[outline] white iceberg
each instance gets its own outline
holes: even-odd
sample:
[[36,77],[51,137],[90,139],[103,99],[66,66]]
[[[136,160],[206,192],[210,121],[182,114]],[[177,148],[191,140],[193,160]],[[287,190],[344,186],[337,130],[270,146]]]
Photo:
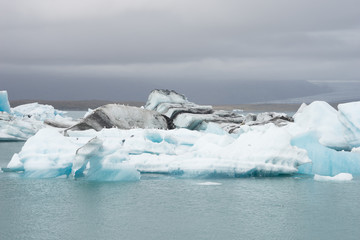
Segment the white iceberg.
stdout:
[[345,128],[345,137],[347,141],[351,147],[359,147],[360,145],[360,102],[350,102],[352,103],[339,104],[338,106],[339,112],[338,110],[338,115],[339,119]]
[[35,136],[29,138],[24,145],[20,153],[14,155],[7,167],[10,169],[16,171],[23,170],[26,177],[49,178],[65,175],[70,175],[72,167],[72,162],[75,156],[76,151],[79,146],[74,139],[66,138],[54,129],[46,128],[37,132]]
[[294,124],[287,126],[289,131],[295,135],[302,134],[309,132],[314,132],[317,136],[321,144],[328,147],[339,150],[344,149],[349,150],[349,146],[348,142],[345,137],[345,128],[338,118],[338,112],[331,106],[327,103],[322,101],[315,101],[309,105],[303,104],[299,109],[294,116]]
[[45,127],[44,123],[43,122],[27,118],[22,119],[20,118],[16,118],[11,115],[7,114],[0,114],[0,141],[24,141],[35,134],[38,130]]
[[284,128],[293,136],[292,141],[293,145],[306,150],[312,163],[299,167],[299,173],[308,174],[316,174],[332,176],[343,172],[347,172],[356,175],[360,175],[360,155],[356,154],[356,150],[354,147],[358,146],[357,142],[360,137],[358,127],[360,124],[358,116],[359,106],[359,102],[343,104],[339,104],[339,111],[337,111],[327,103],[317,101],[309,105],[303,104],[294,116],[294,123],[288,125]]
[[223,185],[221,183],[217,182],[200,182],[202,183],[197,183],[197,185],[204,186],[218,186]]
[[56,116],[61,115],[59,116],[64,116],[66,112],[57,110],[53,106],[44,104],[40,104],[36,102],[32,103],[20,105],[11,109],[12,113],[15,116],[25,118],[31,118],[39,121],[43,121],[49,119],[54,119]]
[[341,173],[332,177],[330,176],[325,176],[317,175],[317,173],[314,177],[314,180],[319,181],[335,181],[337,182],[350,181],[354,178],[353,177],[351,174],[347,173]]
[[[54,130],[44,129],[28,140],[20,153],[8,165],[9,170],[13,165],[18,170],[20,161],[23,165],[25,176],[40,177],[56,177],[60,174],[67,175],[72,171],[74,178],[83,176],[91,180],[132,180],[140,178],[137,171],[144,173],[162,173],[180,175],[187,177],[212,176],[238,177],[243,176],[270,176],[282,174],[291,174],[297,172],[297,168],[302,164],[310,162],[304,150],[290,145],[290,135],[284,130],[270,124],[262,127],[250,127],[242,134],[236,137],[227,134],[220,136],[215,134],[179,129],[174,130],[140,129],[123,130],[117,129],[104,129],[98,132],[93,130],[68,132],[69,137],[64,137]],[[46,139],[54,139],[54,143],[40,144]]]
[[[77,123],[70,118],[64,116],[65,112],[54,109],[54,107],[50,105],[46,105],[35,103],[30,103],[11,108],[9,112],[0,112],[0,141],[24,141],[35,134],[38,131],[43,128],[50,126],[60,128],[66,128],[73,125]],[[3,93],[2,97],[6,96]]]
[[356,147],[358,148],[353,148],[351,151],[351,152],[360,154],[360,147]]

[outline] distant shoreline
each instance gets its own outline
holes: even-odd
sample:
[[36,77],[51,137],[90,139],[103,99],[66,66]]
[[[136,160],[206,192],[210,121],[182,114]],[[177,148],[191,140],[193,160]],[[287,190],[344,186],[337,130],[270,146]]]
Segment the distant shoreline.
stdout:
[[145,103],[144,102],[128,101],[121,102],[102,100],[90,100],[70,101],[66,101],[44,100],[10,100],[10,105],[11,107],[15,107],[24,104],[30,103],[37,102],[41,104],[48,104],[54,106],[54,108],[61,110],[80,111],[87,111],[89,108],[94,109],[103,105],[109,104],[112,103],[117,103],[126,105],[139,107],[144,105]]
[[[95,100],[69,101],[40,100],[10,100],[11,107],[15,107],[19,105],[30,103],[37,102],[41,104],[48,104],[54,106],[54,108],[61,110],[76,111],[87,111],[89,108],[94,109],[103,105],[113,103],[117,103],[132,106],[140,107],[145,105],[145,102],[129,101],[115,102],[117,101]],[[288,112],[296,112],[301,105],[300,103],[296,104],[268,103],[270,104],[265,103],[257,104],[243,104],[221,105],[213,105],[214,109],[230,110],[239,109],[246,111],[254,111],[263,112],[267,111]],[[333,107],[337,107],[338,103],[330,103]]]

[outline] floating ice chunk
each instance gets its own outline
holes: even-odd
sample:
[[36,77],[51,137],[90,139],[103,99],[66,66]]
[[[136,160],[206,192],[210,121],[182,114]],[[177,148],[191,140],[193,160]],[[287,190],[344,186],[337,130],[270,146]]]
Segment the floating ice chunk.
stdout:
[[31,103],[17,106],[17,107],[12,108],[12,112],[15,116],[22,117],[32,118],[36,120],[43,121],[47,119],[54,119],[56,115],[61,115],[62,117],[65,113],[64,111],[60,111],[54,108],[53,106],[49,105],[40,104],[35,102],[36,103]]
[[[127,159],[119,148],[122,144],[118,142],[112,143],[113,139],[104,146],[102,140],[96,138],[84,145],[83,139],[65,137],[54,129],[41,129],[36,135],[28,139],[19,154],[15,154],[6,169],[13,171],[24,171],[24,176],[36,178],[52,178],[62,176],[68,176],[72,170],[76,178],[85,175],[87,179],[91,180],[108,181],[120,181],[138,180],[140,176],[139,172],[134,167],[122,162]],[[86,174],[83,173],[86,168]]]
[[351,152],[360,154],[360,147],[356,148],[353,148],[351,151]]
[[231,111],[237,114],[241,114],[245,111],[242,109],[234,109]]
[[0,112],[5,112],[10,113],[10,104],[9,104],[7,91],[0,91]]
[[71,118],[63,116],[64,112],[54,109],[51,105],[44,105],[36,103],[32,103],[19,106],[11,109],[11,113],[0,112],[0,141],[23,141],[34,135],[39,129],[46,127],[46,125],[56,127],[62,127],[62,128],[70,126],[76,123]]
[[2,118],[3,114],[0,117],[0,141],[23,141],[34,135],[38,130],[46,126],[40,121],[33,120],[28,118],[21,119],[15,118],[9,115],[6,119]]
[[345,137],[351,147],[359,147],[360,145],[360,101],[358,102],[353,102],[349,103],[341,104],[338,105],[338,110],[339,108],[338,115],[339,119],[346,129],[344,132],[346,133]]
[[320,143],[325,146],[335,149],[339,150],[343,149],[350,150],[349,146],[344,133],[346,129],[345,129],[343,125],[339,120],[337,111],[331,106],[328,103],[320,101],[315,101],[309,105],[303,104],[294,116],[294,120],[295,124],[288,125],[288,131],[292,132],[294,135],[303,134],[307,132],[314,132],[318,137]]
[[[134,181],[140,179],[140,174],[134,167],[129,165],[126,161],[128,159],[126,154],[121,151],[121,141],[112,141],[105,144],[103,140],[95,137],[82,147],[77,150],[73,166],[73,173],[75,178],[85,176],[87,180],[102,181]],[[83,173],[88,164],[89,162],[89,167],[87,170],[86,174]]]
[[13,157],[7,167],[17,172],[22,165],[25,176],[39,178],[48,178],[57,177],[63,175],[68,175],[71,173],[71,169],[76,150],[78,148],[77,144],[70,139],[63,136],[54,129],[49,129],[45,128],[40,130],[37,134],[30,138],[28,140],[24,145],[21,151],[18,155]]
[[314,180],[319,181],[351,181],[353,178],[352,174],[346,173],[341,173],[332,177],[330,176],[323,176],[315,174],[314,179]]
[[187,98],[183,95],[179,94],[174,91],[164,90],[158,90],[158,89],[152,91],[149,96],[147,102],[145,106],[146,109],[152,110],[156,110],[157,106],[162,103],[186,103],[188,102]]
[[311,175],[316,174],[329,176],[333,176],[337,174],[345,172],[350,173],[354,175],[360,175],[360,154],[352,152],[338,151],[326,147],[319,143],[318,138],[315,133],[308,133],[296,137],[292,139],[292,145],[293,145],[306,150],[309,158],[311,159],[312,163],[306,164],[300,166],[298,172],[304,174],[309,174]]
[[197,185],[206,186],[218,186],[223,184],[216,182],[200,182],[202,183],[197,183]]

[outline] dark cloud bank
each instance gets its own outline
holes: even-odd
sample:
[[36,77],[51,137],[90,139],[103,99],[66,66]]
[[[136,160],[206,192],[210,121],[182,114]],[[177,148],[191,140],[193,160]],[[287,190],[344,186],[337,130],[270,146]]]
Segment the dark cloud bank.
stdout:
[[[210,0],[185,1],[158,0],[150,1],[80,0],[76,1],[60,0],[49,1],[35,0],[0,0],[0,88],[8,90],[11,99],[38,99],[61,100],[95,99],[145,101],[150,91],[156,88],[174,89],[186,95],[193,101],[212,104],[230,104],[272,101],[285,99],[334,101],[357,98],[356,92],[351,90],[360,89],[360,2],[356,0],[341,1],[337,0],[299,1],[276,0],[260,1],[252,0],[228,1]],[[316,96],[312,98],[301,98],[308,95]],[[341,89],[341,94],[333,94]]]

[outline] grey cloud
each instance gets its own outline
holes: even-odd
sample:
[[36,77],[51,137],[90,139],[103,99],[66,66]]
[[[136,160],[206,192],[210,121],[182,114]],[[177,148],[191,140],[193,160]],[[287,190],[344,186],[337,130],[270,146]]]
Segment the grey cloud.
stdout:
[[35,0],[0,0],[0,75],[14,83],[26,81],[19,75],[51,81],[65,79],[89,81],[108,79],[109,84],[116,79],[131,79],[136,82],[151,82],[159,85],[169,82],[182,81],[188,83],[195,81],[203,82],[207,81],[287,80],[358,80],[360,76],[358,68],[360,61],[360,2],[356,0],[341,1],[337,0],[300,1],[274,0],[261,1],[257,0],[227,1],[213,0],[181,1],[158,0],[150,1],[80,0],[76,1],[62,0],[47,1]]

